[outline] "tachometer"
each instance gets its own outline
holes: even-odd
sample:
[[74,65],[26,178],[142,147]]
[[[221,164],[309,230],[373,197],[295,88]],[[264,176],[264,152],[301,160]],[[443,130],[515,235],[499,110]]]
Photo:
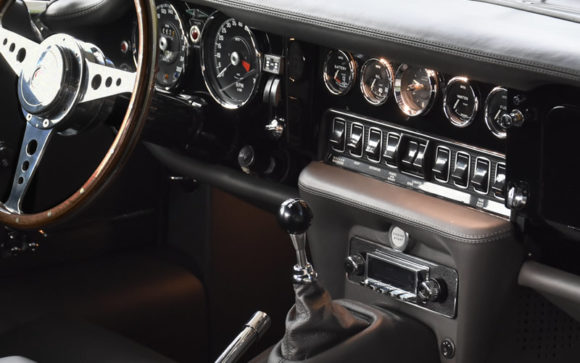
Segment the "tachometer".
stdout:
[[323,78],[325,84],[330,93],[337,95],[343,95],[349,92],[356,80],[356,63],[353,57],[348,53],[341,50],[331,50],[327,55],[324,63]]
[[385,59],[372,58],[366,61],[361,68],[361,78],[360,85],[364,98],[371,104],[377,106],[384,104],[387,100],[392,87],[393,72],[390,63]]
[[409,116],[417,116],[427,113],[432,106],[437,95],[438,89],[438,77],[437,72],[429,69],[410,66],[406,64],[401,64],[397,70],[395,78],[394,93],[397,103],[402,112]]
[[159,60],[158,65],[159,69],[156,78],[156,83],[158,87],[166,90],[170,90],[176,87],[179,83],[186,69],[189,45],[183,25],[178,13],[174,6],[168,3],[162,3],[157,6],[157,12],[159,35]]
[[261,74],[261,55],[257,47],[256,37],[250,28],[243,23],[232,18],[220,22],[220,17],[210,19],[202,38],[202,70],[207,88],[214,99],[222,106],[229,109],[235,109],[243,106],[251,100],[258,87]]

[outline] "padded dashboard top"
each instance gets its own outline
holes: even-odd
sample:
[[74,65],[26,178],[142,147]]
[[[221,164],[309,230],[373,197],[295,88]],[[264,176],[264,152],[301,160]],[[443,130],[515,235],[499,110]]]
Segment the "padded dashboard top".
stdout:
[[327,2],[306,0],[187,0],[191,2],[213,7],[263,30],[294,37],[333,47],[372,54],[380,53],[397,60],[455,73],[463,73],[471,77],[524,90],[543,84],[560,83],[580,86],[580,47],[576,47],[580,34],[580,24],[557,18],[488,3],[460,0],[417,0],[411,1],[389,0],[333,0],[331,7]]

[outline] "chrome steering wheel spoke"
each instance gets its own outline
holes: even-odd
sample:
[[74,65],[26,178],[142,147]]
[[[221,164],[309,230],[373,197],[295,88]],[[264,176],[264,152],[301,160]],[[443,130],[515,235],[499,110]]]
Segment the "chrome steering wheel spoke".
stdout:
[[21,146],[11,191],[7,201],[4,203],[4,207],[13,212],[18,214],[22,213],[21,207],[22,201],[30,185],[38,166],[44,155],[45,150],[55,131],[55,128],[45,129],[37,128],[27,121],[25,131]]
[[87,80],[85,84],[86,88],[79,103],[87,102],[112,96],[124,93],[132,93],[136,78],[136,73],[118,69],[108,66],[95,63],[88,60],[85,60],[87,72]]
[[20,75],[23,69],[31,64],[37,59],[40,48],[39,44],[29,39],[4,28],[0,26],[0,54],[10,66],[16,75]]

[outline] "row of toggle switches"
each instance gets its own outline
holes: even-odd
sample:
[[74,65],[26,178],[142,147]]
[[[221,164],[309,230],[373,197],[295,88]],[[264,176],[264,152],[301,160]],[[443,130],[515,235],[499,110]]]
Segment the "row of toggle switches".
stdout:
[[489,158],[482,156],[476,156],[464,151],[452,151],[449,147],[441,145],[433,146],[433,141],[428,138],[416,136],[398,132],[384,132],[376,127],[366,127],[362,124],[353,122],[349,124],[341,118],[334,118],[332,125],[330,142],[334,150],[347,153],[351,156],[358,158],[365,158],[372,163],[381,163],[381,158],[386,165],[427,180],[433,179],[440,183],[451,184],[460,189],[467,189],[471,187],[474,192],[481,194],[487,194],[491,191],[497,199],[505,199],[506,168],[505,163],[497,162],[493,163]]

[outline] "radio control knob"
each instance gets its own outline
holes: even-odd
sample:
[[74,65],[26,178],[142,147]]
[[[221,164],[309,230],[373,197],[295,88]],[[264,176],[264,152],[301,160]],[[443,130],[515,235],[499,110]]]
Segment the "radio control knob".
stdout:
[[355,255],[348,256],[345,261],[345,269],[348,274],[357,275],[362,275],[364,272],[365,261],[363,257],[359,254],[353,254]]
[[419,300],[424,303],[429,302],[435,302],[439,300],[442,296],[442,289],[441,285],[437,280],[433,279],[429,279],[424,281],[420,284],[418,288],[418,292],[417,296]]

